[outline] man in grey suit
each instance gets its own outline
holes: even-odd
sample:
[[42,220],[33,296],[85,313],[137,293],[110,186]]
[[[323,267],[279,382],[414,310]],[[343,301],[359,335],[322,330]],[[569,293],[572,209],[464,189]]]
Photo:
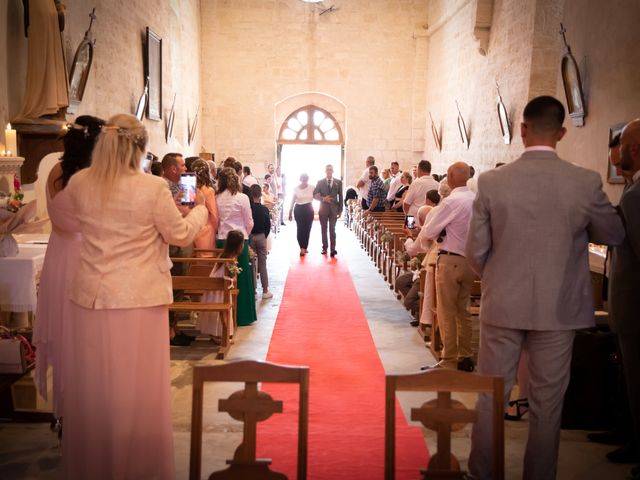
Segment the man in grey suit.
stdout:
[[322,240],[322,254],[326,255],[328,246],[327,235],[327,225],[329,228],[329,232],[331,252],[330,253],[331,257],[337,256],[335,227],[337,219],[341,214],[343,202],[342,197],[342,185],[340,180],[333,178],[333,169],[332,165],[327,165],[325,170],[326,172],[326,178],[318,181],[313,193],[315,199],[320,201],[319,216],[321,226]]
[[[524,111],[520,132],[526,150],[519,159],[499,169],[490,170],[479,177],[477,197],[474,202],[465,251],[470,266],[482,279],[481,322],[478,373],[501,376],[505,379],[505,404],[513,386],[521,350],[526,349],[529,355],[529,431],[524,463],[524,479],[555,479],[563,399],[569,380],[574,330],[594,326],[594,312],[588,260],[588,242],[615,245],[624,241],[624,230],[620,218],[608,200],[598,174],[559,159],[554,148],[567,131],[562,125],[566,113],[561,103],[553,97],[542,96],[529,101]],[[472,479],[493,479],[491,439],[491,398],[481,394],[477,404],[479,418],[473,429],[469,467]]]
[[[620,347],[627,389],[628,400],[634,427],[634,438],[631,443],[607,455],[610,460],[624,463],[639,462],[640,452],[640,277],[640,119],[636,119],[625,127],[620,138],[620,154],[619,167],[631,182],[627,184],[620,201],[620,206],[626,230],[625,242],[613,249],[611,260],[610,287],[610,313],[612,329],[617,333]],[[633,478],[640,477],[640,469]]]

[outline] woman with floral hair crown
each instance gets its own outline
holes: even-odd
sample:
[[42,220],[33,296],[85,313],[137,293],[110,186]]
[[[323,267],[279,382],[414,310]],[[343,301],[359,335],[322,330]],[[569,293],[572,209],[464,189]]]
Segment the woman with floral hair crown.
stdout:
[[169,367],[168,305],[173,301],[168,244],[183,246],[190,244],[209,218],[201,193],[196,196],[196,205],[184,218],[179,211],[163,179],[141,172],[140,164],[146,150],[147,133],[143,125],[132,115],[120,114],[109,119],[94,149],[91,167],[75,174],[67,186],[78,220],[82,237],[78,265],[70,281],[69,295],[72,302],[64,342],[65,392],[63,450],[63,478],[76,479],[150,478],[171,480],[175,477]]

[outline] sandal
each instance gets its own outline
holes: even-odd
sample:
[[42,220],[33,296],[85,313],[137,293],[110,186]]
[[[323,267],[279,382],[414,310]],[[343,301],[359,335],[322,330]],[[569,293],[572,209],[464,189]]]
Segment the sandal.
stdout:
[[516,414],[514,415],[505,412],[504,419],[510,421],[517,421],[521,420],[523,416],[527,413],[529,408],[528,399],[524,398],[525,399],[520,399],[508,402],[508,406],[511,407],[516,406]]

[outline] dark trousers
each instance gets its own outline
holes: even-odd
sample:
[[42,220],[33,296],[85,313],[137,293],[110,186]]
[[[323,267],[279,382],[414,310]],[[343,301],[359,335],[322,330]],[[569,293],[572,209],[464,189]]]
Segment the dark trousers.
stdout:
[[626,383],[628,400],[634,429],[634,441],[636,448],[640,448],[640,334],[634,333],[630,334],[618,334],[619,343],[622,355],[622,360]]
[[300,205],[295,205],[294,210],[294,216],[297,226],[297,240],[301,249],[307,249],[314,217],[314,213],[312,203]]

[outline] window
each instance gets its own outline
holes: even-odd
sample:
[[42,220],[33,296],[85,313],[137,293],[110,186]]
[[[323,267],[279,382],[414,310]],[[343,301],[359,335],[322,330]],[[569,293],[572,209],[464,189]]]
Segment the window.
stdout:
[[281,127],[278,142],[283,144],[292,143],[319,144],[343,144],[343,136],[340,128],[334,117],[330,113],[323,109],[312,105],[308,105],[293,112],[285,121]]

